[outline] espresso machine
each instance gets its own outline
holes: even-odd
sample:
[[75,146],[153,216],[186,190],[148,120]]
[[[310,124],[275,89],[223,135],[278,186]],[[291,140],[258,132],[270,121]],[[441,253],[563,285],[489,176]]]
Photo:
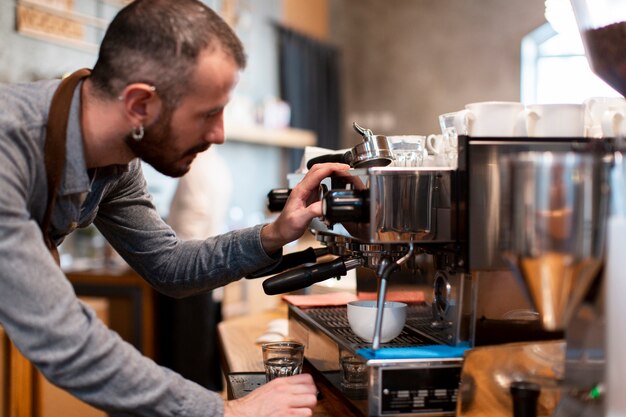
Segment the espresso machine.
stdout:
[[[349,268],[365,268],[375,273],[379,306],[388,290],[401,275],[432,289],[425,302],[411,304],[406,326],[400,336],[388,343],[364,342],[351,332],[344,307],[289,307],[290,336],[306,344],[305,356],[313,369],[340,392],[354,415],[373,416],[509,416],[513,415],[546,416],[622,416],[610,410],[626,410],[613,381],[623,381],[619,349],[608,353],[605,345],[616,346],[621,317],[606,313],[605,298],[615,303],[618,296],[607,287],[603,275],[605,234],[609,200],[616,194],[615,173],[624,182],[624,170],[615,171],[624,149],[619,137],[600,141],[579,137],[482,137],[459,135],[455,168],[400,168],[378,163],[359,165],[360,158],[343,158],[353,166],[351,182],[341,178],[331,178],[322,194],[324,216],[311,222],[311,231],[334,261],[293,269],[266,280],[265,291],[274,294],[300,289],[319,281],[344,275]],[[593,69],[624,94],[626,53],[620,28],[626,21],[625,0],[572,0]],[[368,369],[367,387],[359,392],[345,391],[339,380],[339,358],[343,350],[361,356]],[[372,150],[385,142],[378,137]]]
[[[421,357],[405,353],[413,348],[438,346],[462,347],[471,345],[472,301],[472,281],[464,266],[465,257],[453,235],[458,226],[456,209],[453,204],[457,190],[455,171],[447,169],[421,169],[389,167],[373,167],[350,171],[358,185],[353,188],[330,188],[323,196],[324,218],[312,222],[311,229],[317,239],[337,258],[328,264],[340,264],[340,269],[327,272],[332,276],[340,276],[348,268],[361,267],[375,271],[377,277],[379,305],[384,305],[387,284],[400,274],[418,274],[423,262],[433,263],[435,267],[436,299],[431,303],[419,302],[409,303],[406,323],[401,335],[386,343],[381,343],[377,332],[371,345],[352,333],[347,320],[345,306],[302,308],[289,305],[289,335],[306,345],[305,356],[309,363],[344,396],[357,415],[369,416],[392,415],[454,415],[462,362],[462,349],[456,350],[454,355],[443,354],[435,357]],[[368,386],[361,390],[342,390],[340,378],[340,351],[348,351],[362,357],[367,366]],[[266,293],[273,294],[284,292],[285,274],[280,274],[263,282]],[[321,264],[286,272],[290,279],[294,275],[312,275],[331,266]],[[380,313],[375,326],[380,329]],[[324,275],[313,280],[326,279]]]
[[[374,166],[349,170],[353,180],[331,178],[322,192],[323,217],[312,222],[310,230],[335,259],[329,262],[293,268],[266,280],[263,287],[268,294],[278,294],[303,288],[316,282],[344,275],[349,268],[365,268],[375,272],[379,305],[384,302],[387,288],[402,276],[412,277],[416,283],[431,289],[425,301],[410,304],[406,325],[400,336],[387,343],[380,343],[375,334],[373,343],[367,343],[353,334],[347,322],[345,307],[289,307],[290,337],[306,344],[305,357],[314,369],[342,394],[357,415],[462,416],[461,405],[472,410],[474,387],[462,383],[465,354],[477,347],[545,340],[549,343],[562,343],[562,328],[544,329],[539,320],[525,320],[507,313],[523,311],[537,317],[536,307],[527,296],[527,289],[502,253],[510,234],[503,226],[510,222],[505,180],[507,160],[525,152],[605,152],[584,138],[524,138],[473,137],[462,135],[458,138],[458,153],[455,168]],[[339,382],[340,354],[346,350],[362,357],[368,369],[368,387],[360,392],[345,391]],[[379,314],[376,329],[380,329]]]
[[[349,171],[350,177],[331,178],[321,193],[323,217],[312,221],[310,229],[329,254],[335,257],[332,261],[294,268],[265,280],[263,286],[267,294],[278,294],[300,289],[319,281],[345,275],[348,269],[357,268],[370,270],[376,277],[378,303],[384,305],[388,286],[407,291],[426,285],[433,293],[434,300],[409,302],[406,323],[401,334],[390,342],[380,343],[382,308],[378,310],[376,328],[373,343],[367,343],[353,333],[347,321],[346,306],[300,307],[289,305],[289,337],[305,343],[305,357],[312,366],[345,400],[355,414],[365,416],[396,415],[414,415],[451,416],[455,414],[463,351],[473,343],[473,283],[467,267],[467,241],[458,238],[466,235],[463,206],[458,203],[463,199],[459,171],[447,168],[434,168],[382,166],[357,166]],[[342,351],[360,356],[367,368],[367,387],[356,390],[342,387],[340,379],[340,358]],[[385,143],[384,136],[377,135],[376,141],[371,141],[372,133],[365,129],[355,129],[364,136],[364,142]],[[371,158],[380,161],[385,155],[393,159],[383,146],[372,153]],[[400,278],[410,281],[400,288],[395,281]],[[420,355],[418,347],[425,347]]]

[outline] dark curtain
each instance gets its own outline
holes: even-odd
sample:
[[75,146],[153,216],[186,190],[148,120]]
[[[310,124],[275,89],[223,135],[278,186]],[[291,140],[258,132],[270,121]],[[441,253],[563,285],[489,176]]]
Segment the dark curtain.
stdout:
[[[291,127],[313,130],[317,134],[318,146],[331,149],[336,149],[340,148],[341,101],[340,74],[339,68],[340,54],[338,48],[279,25],[275,24],[278,35],[280,93],[281,99],[289,103],[291,110]],[[295,150],[291,152],[290,165],[290,172],[298,168],[303,150]]]

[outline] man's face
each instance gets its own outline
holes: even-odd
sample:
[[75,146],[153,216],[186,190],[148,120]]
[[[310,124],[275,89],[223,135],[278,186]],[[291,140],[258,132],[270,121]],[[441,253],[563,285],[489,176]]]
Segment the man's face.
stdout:
[[174,177],[180,177],[188,171],[192,162],[197,154],[208,149],[211,144],[222,144],[224,140],[223,113],[231,92],[238,80],[239,69],[233,59],[219,48],[212,51],[206,51],[201,54],[190,81],[189,91],[181,100],[178,106],[172,110],[164,106],[157,120],[146,128],[143,139],[138,142],[129,137],[125,141],[136,155],[162,173]]

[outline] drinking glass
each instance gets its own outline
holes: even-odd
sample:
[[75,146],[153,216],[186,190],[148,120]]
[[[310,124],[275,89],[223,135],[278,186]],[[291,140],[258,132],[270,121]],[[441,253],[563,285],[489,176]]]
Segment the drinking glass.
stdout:
[[387,137],[391,146],[392,152],[394,157],[393,166],[402,167],[417,167],[422,166],[424,158],[425,148],[425,136],[417,135],[402,135],[398,136],[389,136]]
[[443,114],[438,117],[441,130],[445,143],[447,144],[446,149],[446,157],[448,161],[448,165],[455,169],[458,165],[458,135],[463,134],[464,135],[468,133],[463,129],[460,133],[455,125],[455,121],[459,112],[451,112]]
[[361,357],[348,350],[342,349],[340,351],[340,363],[341,385],[345,390],[363,390],[367,388],[368,380],[368,367],[365,360]]
[[300,374],[302,369],[304,349],[304,345],[298,342],[292,341],[283,341],[279,342],[274,342],[266,343],[262,345],[263,360],[264,364],[267,382],[276,378]]

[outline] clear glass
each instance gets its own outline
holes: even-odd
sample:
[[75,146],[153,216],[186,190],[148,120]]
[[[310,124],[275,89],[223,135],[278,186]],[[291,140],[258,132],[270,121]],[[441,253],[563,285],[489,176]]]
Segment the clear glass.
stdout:
[[366,390],[368,383],[368,367],[364,359],[350,351],[341,349],[340,352],[340,363],[341,387],[346,391],[355,391]]
[[263,360],[264,364],[267,382],[279,377],[283,377],[300,374],[302,370],[304,351],[304,345],[298,342],[292,341],[284,341],[282,342],[274,342],[266,343],[262,345]]
[[417,135],[402,135],[400,136],[389,136],[387,137],[391,146],[394,159],[392,166],[403,167],[417,167],[422,166],[424,160],[425,150],[425,136]]
[[[440,126],[444,140],[446,144],[446,152],[445,154],[448,161],[448,165],[453,168],[457,168],[458,150],[458,137],[459,133],[455,125],[455,122],[458,112],[451,112],[443,114],[438,117]],[[467,134],[467,132],[461,132],[461,134]]]

